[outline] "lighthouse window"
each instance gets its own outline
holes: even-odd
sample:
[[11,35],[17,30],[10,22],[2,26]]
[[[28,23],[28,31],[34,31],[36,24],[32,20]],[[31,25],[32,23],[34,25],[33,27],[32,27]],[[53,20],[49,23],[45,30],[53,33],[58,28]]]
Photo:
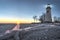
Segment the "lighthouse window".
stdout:
[[49,12],[48,10],[47,13]]

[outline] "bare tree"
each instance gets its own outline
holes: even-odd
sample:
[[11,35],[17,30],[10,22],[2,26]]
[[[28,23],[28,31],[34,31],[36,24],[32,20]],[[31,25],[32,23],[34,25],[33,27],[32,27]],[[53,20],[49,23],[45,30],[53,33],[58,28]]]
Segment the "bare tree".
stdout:
[[38,21],[37,20],[37,16],[33,16],[34,22]]
[[42,24],[43,20],[41,17],[42,16],[39,16],[39,22],[40,20]]

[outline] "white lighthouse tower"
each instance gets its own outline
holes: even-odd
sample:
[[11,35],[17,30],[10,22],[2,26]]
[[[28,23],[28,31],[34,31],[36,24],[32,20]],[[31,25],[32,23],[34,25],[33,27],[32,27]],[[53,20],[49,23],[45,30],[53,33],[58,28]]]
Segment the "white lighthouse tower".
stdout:
[[45,18],[45,22],[52,22],[51,12],[51,8],[49,3],[46,8],[46,13]]

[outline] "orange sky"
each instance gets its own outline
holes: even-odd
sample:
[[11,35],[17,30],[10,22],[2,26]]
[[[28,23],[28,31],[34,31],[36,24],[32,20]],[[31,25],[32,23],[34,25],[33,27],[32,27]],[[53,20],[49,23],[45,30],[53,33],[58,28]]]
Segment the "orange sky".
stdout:
[[29,19],[0,19],[0,23],[30,23],[35,21],[32,19],[33,20]]

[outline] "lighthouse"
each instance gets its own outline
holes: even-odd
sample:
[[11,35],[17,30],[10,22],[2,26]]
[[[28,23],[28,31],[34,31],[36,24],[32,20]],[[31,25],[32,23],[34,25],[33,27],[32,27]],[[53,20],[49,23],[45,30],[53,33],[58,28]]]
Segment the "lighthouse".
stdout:
[[51,10],[50,4],[48,4],[46,8],[46,13],[45,18],[45,22],[52,22]]

